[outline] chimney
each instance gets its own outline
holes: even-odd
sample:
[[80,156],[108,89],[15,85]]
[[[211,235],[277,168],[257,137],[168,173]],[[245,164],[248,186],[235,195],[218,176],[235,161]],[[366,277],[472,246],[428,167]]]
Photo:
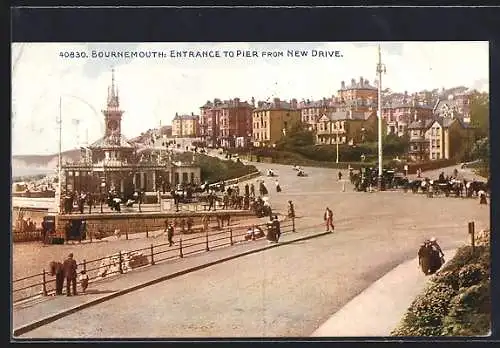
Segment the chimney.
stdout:
[[360,77],[359,80],[360,87],[363,87],[364,86],[364,82],[363,77]]
[[274,98],[273,101],[276,107],[278,107],[280,103],[280,99],[278,98]]
[[194,116],[194,112],[191,112],[191,116]]
[[345,81],[341,81],[341,89],[345,89]]
[[240,99],[238,98],[234,98],[235,104],[238,105],[239,105]]
[[298,108],[297,107],[297,99],[293,98],[291,101],[291,107],[294,109]]
[[255,98],[253,97],[252,96],[251,101],[252,106],[256,107],[255,106]]
[[351,79],[351,86],[354,87],[356,83],[355,79]]

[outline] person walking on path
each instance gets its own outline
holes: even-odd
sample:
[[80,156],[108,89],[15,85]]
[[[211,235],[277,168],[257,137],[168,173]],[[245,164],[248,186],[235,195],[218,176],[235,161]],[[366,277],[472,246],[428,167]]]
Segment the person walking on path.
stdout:
[[[334,231],[333,218],[333,212],[327,207],[324,214],[324,219],[326,226],[326,232],[333,232]],[[330,230],[331,228],[331,231]]]
[[290,199],[288,202],[288,218],[292,218],[291,219],[295,218],[295,211],[293,202]]
[[342,177],[342,173],[340,170],[338,173],[338,181],[341,181]]
[[276,188],[276,192],[278,192],[278,193],[282,191],[281,188],[281,187],[278,180],[275,181]]
[[55,276],[56,278],[56,285],[55,294],[58,295],[62,295],[63,288],[64,282],[64,273],[63,264],[60,262],[56,261],[52,261],[49,265],[50,272],[51,276]]
[[170,223],[170,224],[167,230],[167,236],[169,244],[169,246],[171,246],[175,243],[173,242],[174,228],[173,223]]
[[89,279],[88,275],[87,275],[85,270],[82,270],[80,274],[79,279],[83,294],[84,293],[85,293],[88,286],[89,280]]
[[67,296],[71,296],[71,289],[74,296],[78,295],[77,294],[76,288],[77,268],[77,264],[75,260],[73,259],[73,255],[74,254],[70,253],[67,258],[64,262],[63,265],[64,275],[66,279],[66,292]]

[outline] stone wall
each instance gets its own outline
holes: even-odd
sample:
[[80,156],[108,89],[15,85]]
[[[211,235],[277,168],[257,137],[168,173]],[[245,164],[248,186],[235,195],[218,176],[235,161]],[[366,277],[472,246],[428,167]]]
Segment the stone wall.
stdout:
[[64,226],[68,220],[83,219],[87,221],[87,235],[93,234],[99,230],[106,235],[112,235],[117,228],[121,231],[122,236],[126,234],[141,233],[164,229],[164,225],[165,219],[175,222],[179,222],[183,219],[190,217],[194,220],[194,226],[201,225],[203,216],[207,215],[211,216],[211,222],[216,221],[216,216],[225,215],[230,214],[232,222],[251,218],[255,216],[253,211],[220,210],[205,212],[201,211],[197,212],[190,212],[148,213],[92,214],[82,214],[60,215],[56,216],[56,229],[59,234],[63,234]]

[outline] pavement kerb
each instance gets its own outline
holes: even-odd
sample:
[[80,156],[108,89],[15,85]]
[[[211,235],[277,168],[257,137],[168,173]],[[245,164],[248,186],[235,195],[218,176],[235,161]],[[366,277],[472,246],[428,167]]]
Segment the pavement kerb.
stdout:
[[287,241],[262,246],[213,261],[185,269],[145,282],[118,291],[89,301],[79,305],[63,310],[57,313],[14,329],[13,334],[15,336],[19,336],[33,330],[79,311],[99,304],[112,299],[140,289],[174,278],[218,264],[232,260],[241,257],[281,246],[291,244],[295,242],[302,241],[332,234],[332,232],[322,232],[301,237]]
[[[431,277],[425,277],[419,289],[412,294],[411,298],[404,299],[404,301],[394,301],[398,310],[392,312],[389,318],[384,318],[373,310],[379,307],[376,303],[386,303],[391,300],[394,293],[390,288],[394,283],[393,278],[399,278],[401,271],[406,271],[405,268],[411,265],[418,264],[418,257],[404,261],[385,274],[366,288],[337,311],[334,313],[311,334],[310,337],[357,337],[390,336],[390,330],[394,329],[402,319],[414,299],[421,294],[431,281]],[[446,256],[446,260],[440,270],[455,256],[458,249],[448,249],[443,251]],[[356,326],[344,327],[348,317],[350,321],[356,322]],[[389,284],[389,289],[382,291],[384,283]],[[398,288],[393,291],[399,291],[402,284],[398,282]],[[421,273],[415,273],[415,276],[421,277]],[[406,282],[407,286],[413,284],[410,282]],[[363,318],[357,316],[362,314]],[[339,335],[341,331],[345,334]],[[377,320],[372,320],[375,316]],[[377,298],[373,298],[375,294]]]

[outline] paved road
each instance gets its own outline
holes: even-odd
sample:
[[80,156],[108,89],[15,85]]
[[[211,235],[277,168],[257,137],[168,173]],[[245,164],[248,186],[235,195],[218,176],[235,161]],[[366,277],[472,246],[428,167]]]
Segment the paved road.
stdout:
[[444,249],[454,249],[467,241],[467,221],[476,221],[476,229],[489,228],[489,207],[480,205],[476,199],[446,198],[427,198],[423,195],[399,192],[355,193],[349,183],[336,181],[338,170],[307,168],[308,177],[299,178],[289,166],[256,164],[260,169],[273,168],[279,175],[278,179],[284,191],[277,194],[274,189],[275,178],[264,178],[270,190],[270,198],[273,208],[285,212],[287,199],[295,201],[298,228],[322,221],[324,208],[328,205],[334,212],[336,230],[334,234],[318,239],[285,246],[215,266],[138,291],[85,310],[28,333],[26,337],[134,337],[309,336],[327,319],[351,299],[401,262],[414,258],[419,244],[425,237],[436,236]]

